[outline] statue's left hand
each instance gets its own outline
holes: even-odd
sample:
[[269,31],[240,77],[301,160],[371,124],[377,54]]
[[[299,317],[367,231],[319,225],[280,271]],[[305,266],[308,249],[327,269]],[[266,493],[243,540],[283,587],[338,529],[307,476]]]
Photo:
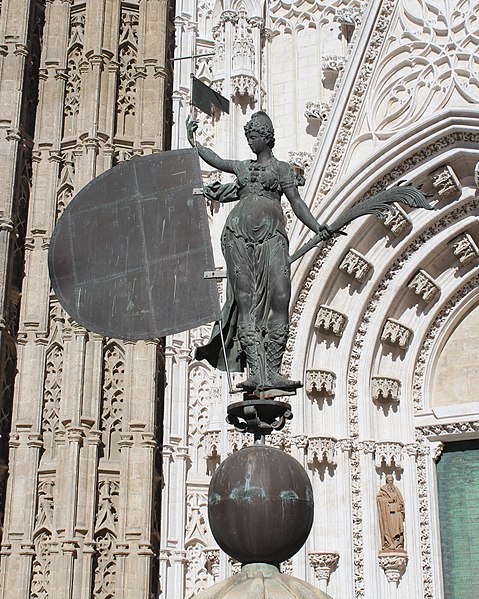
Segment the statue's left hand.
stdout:
[[188,116],[185,122],[186,126],[188,140],[191,146],[195,146],[194,134],[198,128],[198,121],[195,120]]

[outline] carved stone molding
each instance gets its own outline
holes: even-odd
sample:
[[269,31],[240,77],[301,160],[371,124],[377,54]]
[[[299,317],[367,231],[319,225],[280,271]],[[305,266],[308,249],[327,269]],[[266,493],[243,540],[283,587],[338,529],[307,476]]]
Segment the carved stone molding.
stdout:
[[378,556],[379,565],[384,571],[388,582],[396,584],[398,583],[406,568],[408,560],[407,553],[393,552],[390,553],[380,553]]
[[461,435],[465,433],[475,433],[479,432],[479,423],[478,419],[473,421],[455,422],[444,424],[422,426],[417,428],[420,433],[426,437],[442,437],[448,435]]
[[360,282],[364,282],[372,268],[372,264],[359,252],[351,248],[347,253],[339,266],[340,270],[353,277]]
[[430,178],[433,186],[441,198],[448,200],[455,198],[461,193],[461,186],[452,168],[448,165],[444,165],[430,174]]
[[468,233],[463,233],[452,240],[449,244],[454,254],[460,261],[461,265],[465,266],[475,261],[479,258],[479,250],[472,238]]
[[238,75],[231,78],[231,97],[233,98],[238,95],[239,96],[247,96],[253,100],[257,98],[258,84],[254,76],[246,75]]
[[383,214],[382,219],[386,227],[397,237],[401,235],[408,229],[412,226],[411,221],[402,207],[398,204],[394,204],[394,211],[390,210],[386,210]]
[[306,173],[309,171],[312,163],[313,157],[312,153],[301,151],[296,152],[288,152],[288,162],[293,166],[302,169]]
[[332,466],[336,465],[336,446],[337,440],[332,437],[313,437],[308,437],[307,456],[307,462],[310,467],[317,461],[318,463],[325,462]]
[[342,25],[348,25],[352,27],[357,27],[361,23],[361,19],[362,13],[360,7],[351,6],[346,7],[337,9],[336,13],[334,16],[334,20]]
[[435,283],[434,279],[423,270],[419,270],[407,285],[410,290],[414,291],[415,294],[419,296],[427,303],[433,300],[440,292],[439,286]]
[[382,468],[384,464],[387,467],[392,467],[393,463],[398,468],[402,469],[404,445],[400,442],[378,441],[375,444],[375,466],[378,468]]
[[321,331],[332,334],[338,337],[341,337],[347,324],[347,316],[340,312],[333,309],[326,305],[320,305],[316,317],[314,328]]
[[218,548],[206,548],[202,551],[206,561],[207,569],[215,580],[219,577],[220,569],[220,553]]
[[321,124],[327,120],[330,109],[330,104],[325,102],[309,101],[306,104],[306,109],[304,114],[307,119],[314,120],[319,120]]
[[322,58],[322,65],[323,71],[329,71],[337,74],[341,73],[344,69],[345,65],[345,59],[343,56],[335,55],[324,55]]
[[332,571],[336,569],[339,561],[339,553],[331,551],[309,551],[308,553],[310,565],[313,567],[316,577],[320,583],[320,586],[324,586],[323,590],[325,590],[330,578]]
[[387,377],[374,376],[372,379],[372,396],[375,401],[390,401],[400,403],[401,383],[398,379]]
[[317,369],[308,369],[306,372],[306,383],[305,390],[308,395],[319,395],[317,394],[326,395],[331,397],[335,395],[336,374],[330,371]]
[[407,348],[412,338],[413,331],[393,318],[388,318],[383,328],[381,336],[382,341],[399,347],[403,349]]

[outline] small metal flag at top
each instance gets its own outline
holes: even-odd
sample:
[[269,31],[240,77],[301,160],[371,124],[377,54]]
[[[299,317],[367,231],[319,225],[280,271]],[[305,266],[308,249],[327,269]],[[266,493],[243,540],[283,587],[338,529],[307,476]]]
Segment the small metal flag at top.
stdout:
[[192,94],[191,98],[192,104],[202,111],[210,116],[212,115],[212,106],[216,106],[222,111],[229,114],[229,101],[220,94],[192,75]]

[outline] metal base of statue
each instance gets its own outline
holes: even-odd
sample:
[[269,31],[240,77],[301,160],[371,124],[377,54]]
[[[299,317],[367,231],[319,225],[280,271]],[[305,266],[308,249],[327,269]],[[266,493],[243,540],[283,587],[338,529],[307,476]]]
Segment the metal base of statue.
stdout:
[[270,399],[249,399],[250,396],[246,395],[244,401],[234,403],[229,405],[227,412],[227,422],[232,425],[238,432],[253,433],[256,441],[262,440],[264,443],[264,436],[271,433],[274,430],[278,431],[284,428],[286,421],[292,418],[291,406],[288,403],[280,402]]

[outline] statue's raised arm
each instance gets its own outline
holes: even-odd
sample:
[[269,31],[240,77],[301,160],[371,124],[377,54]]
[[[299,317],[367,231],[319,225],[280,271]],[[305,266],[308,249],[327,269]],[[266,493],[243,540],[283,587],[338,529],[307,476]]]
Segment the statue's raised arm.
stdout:
[[187,116],[186,122],[187,138],[191,146],[197,148],[199,156],[212,167],[225,172],[231,173],[235,173],[235,166],[238,161],[223,159],[210,149],[203,146],[195,140],[195,133],[198,128],[198,121],[197,121]]

